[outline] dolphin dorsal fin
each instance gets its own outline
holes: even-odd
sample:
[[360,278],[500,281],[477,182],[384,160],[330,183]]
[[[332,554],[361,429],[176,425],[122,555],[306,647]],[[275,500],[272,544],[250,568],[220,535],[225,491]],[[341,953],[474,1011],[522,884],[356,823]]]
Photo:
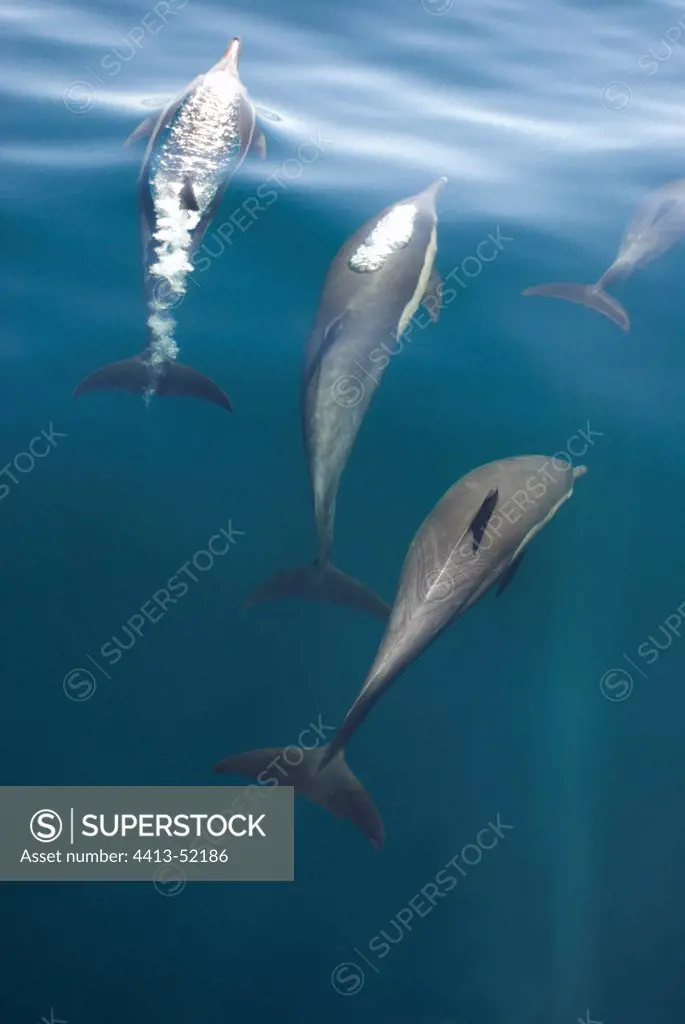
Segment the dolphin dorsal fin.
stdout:
[[184,209],[192,211],[199,211],[199,206],[191,181],[186,178],[180,193],[180,197],[181,203]]
[[488,493],[473,519],[469,527],[467,532],[471,532],[473,539],[473,552],[475,553],[480,545],[484,533],[498,500],[498,488],[493,488]]

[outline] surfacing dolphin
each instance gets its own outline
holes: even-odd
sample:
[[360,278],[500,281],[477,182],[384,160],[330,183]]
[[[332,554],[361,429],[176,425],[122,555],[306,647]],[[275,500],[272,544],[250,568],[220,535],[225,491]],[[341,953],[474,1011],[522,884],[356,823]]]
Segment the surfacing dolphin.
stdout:
[[353,606],[385,619],[390,607],[356,580],[340,571],[331,562],[336,501],[340,480],[365,414],[391,358],[399,349],[393,347],[424,299],[433,319],[437,319],[439,280],[434,265],[437,248],[436,198],[447,180],[441,177],[423,192],[395,203],[364,224],[342,247],[328,270],[315,320],[306,345],[301,376],[301,405],[303,441],[308,461],[318,541],[316,562],[279,573],[248,595],[247,606],[284,597],[319,599]]
[[342,754],[343,748],[394,679],[499,580],[498,595],[508,586],[519,566],[527,545],[572,494],[574,480],[586,472],[586,466],[574,468],[567,463],[542,456],[522,456],[488,463],[466,474],[444,495],[420,527],[406,556],[388,626],[361,692],[320,759],[317,771],[326,774]]
[[628,276],[635,270],[647,264],[666,251],[685,235],[685,180],[681,179],[670,183],[649,194],[628,225],[622,237],[617,258],[595,284],[557,283],[545,284],[527,288],[522,294],[526,296],[546,296],[560,298],[584,305],[608,317],[625,330],[629,330],[630,324],[628,315],[619,301],[605,291],[605,287]]
[[160,112],[145,119],[128,141],[150,136],[139,179],[142,230],[145,295],[148,309],[148,346],[140,355],[102,367],[79,383],[74,396],[99,389],[119,389],[136,393],[198,397],[231,410],[229,398],[216,383],[196,371],[175,361],[178,349],[173,336],[175,322],[171,312],[185,296],[187,276],[192,270],[191,256],[197,250],[232,177],[251,148],[264,156],[264,137],[256,125],[254,109],[239,76],[240,39],[234,37],[221,60],[207,72],[198,76],[183,92]]

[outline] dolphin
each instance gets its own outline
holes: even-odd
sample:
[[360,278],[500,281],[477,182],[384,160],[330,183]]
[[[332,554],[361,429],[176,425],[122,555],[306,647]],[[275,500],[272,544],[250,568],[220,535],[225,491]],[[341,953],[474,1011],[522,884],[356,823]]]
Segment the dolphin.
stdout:
[[629,316],[620,302],[604,290],[606,286],[629,276],[635,270],[646,265],[673,246],[685,233],[685,179],[680,179],[669,183],[649,194],[638,209],[626,228],[621,240],[617,257],[595,284],[553,283],[530,287],[523,291],[523,296],[546,296],[559,298],[584,305],[608,317],[626,331],[630,328]]
[[277,764],[271,783],[293,786],[296,792],[325,807],[336,817],[348,820],[367,837],[376,849],[380,849],[384,841],[384,826],[380,815],[371,797],[347,765],[342,751],[325,770],[317,772],[326,747],[306,748],[291,746],[283,748],[273,748],[254,750],[226,758],[214,767],[215,774],[236,774],[258,779],[264,786],[270,783],[263,777]]
[[203,238],[230,181],[251,149],[261,155],[265,153],[264,137],[256,124],[255,111],[239,75],[240,39],[234,38],[217,64],[193,80],[182,93],[159,112],[145,119],[127,141],[149,137],[138,184],[141,213],[145,296],[148,310],[148,346],[137,356],[99,368],[76,387],[75,397],[93,390],[118,389],[136,393],[198,397],[231,410],[230,399],[217,384],[196,371],[175,361],[178,350],[173,337],[174,320],[170,312],[183,300],[188,272],[193,271],[191,259]]
[[452,486],[421,525],[410,546],[401,573],[398,589],[385,634],[361,691],[321,757],[317,771],[323,771],[337,757],[389,685],[448,627],[499,581],[499,595],[512,581],[528,544],[572,494],[575,479],[585,473],[587,468],[543,456],[522,456],[498,460],[472,470]]
[[392,355],[397,353],[390,342],[398,340],[423,300],[432,318],[437,320],[441,283],[434,265],[437,248],[436,198],[447,180],[441,177],[424,191],[389,206],[358,229],[337,254],[326,276],[318,309],[306,345],[301,374],[301,408],[303,441],[309,468],[318,543],[316,562],[279,573],[247,596],[247,606],[284,597],[314,598],[352,606],[386,619],[390,607],[361,584],[335,567],[331,560],[336,502],[340,480],[365,414]]

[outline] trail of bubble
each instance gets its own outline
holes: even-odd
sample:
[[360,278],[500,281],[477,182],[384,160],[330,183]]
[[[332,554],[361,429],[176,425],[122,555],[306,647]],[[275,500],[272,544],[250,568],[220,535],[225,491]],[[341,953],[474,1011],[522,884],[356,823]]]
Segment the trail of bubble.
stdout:
[[181,183],[171,183],[155,197],[155,205],[157,229],[154,234],[156,244],[154,250],[156,261],[149,267],[149,274],[154,283],[149,309],[148,324],[151,339],[148,363],[151,369],[151,380],[144,397],[147,405],[154,395],[164,363],[177,359],[179,348],[174,338],[176,321],[171,311],[178,306],[185,296],[187,274],[194,269],[189,259],[193,231],[200,219],[199,211],[185,209],[180,199]]

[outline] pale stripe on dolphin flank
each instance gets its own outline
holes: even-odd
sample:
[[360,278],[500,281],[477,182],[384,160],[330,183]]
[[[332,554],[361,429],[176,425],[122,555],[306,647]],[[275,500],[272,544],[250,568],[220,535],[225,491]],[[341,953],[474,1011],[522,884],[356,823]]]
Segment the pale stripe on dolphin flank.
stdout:
[[521,552],[541,529],[551,520],[561,506],[571,497],[573,492],[575,479],[579,476],[583,475],[587,467],[581,466],[573,469],[573,474],[570,488],[566,494],[553,506],[545,518],[531,529],[517,549],[511,560],[511,564],[515,561]]
[[437,251],[437,226],[434,224],[428,245],[425,251],[424,263],[415,292],[401,315],[397,333],[401,335],[416,312],[426,292],[431,275]]

